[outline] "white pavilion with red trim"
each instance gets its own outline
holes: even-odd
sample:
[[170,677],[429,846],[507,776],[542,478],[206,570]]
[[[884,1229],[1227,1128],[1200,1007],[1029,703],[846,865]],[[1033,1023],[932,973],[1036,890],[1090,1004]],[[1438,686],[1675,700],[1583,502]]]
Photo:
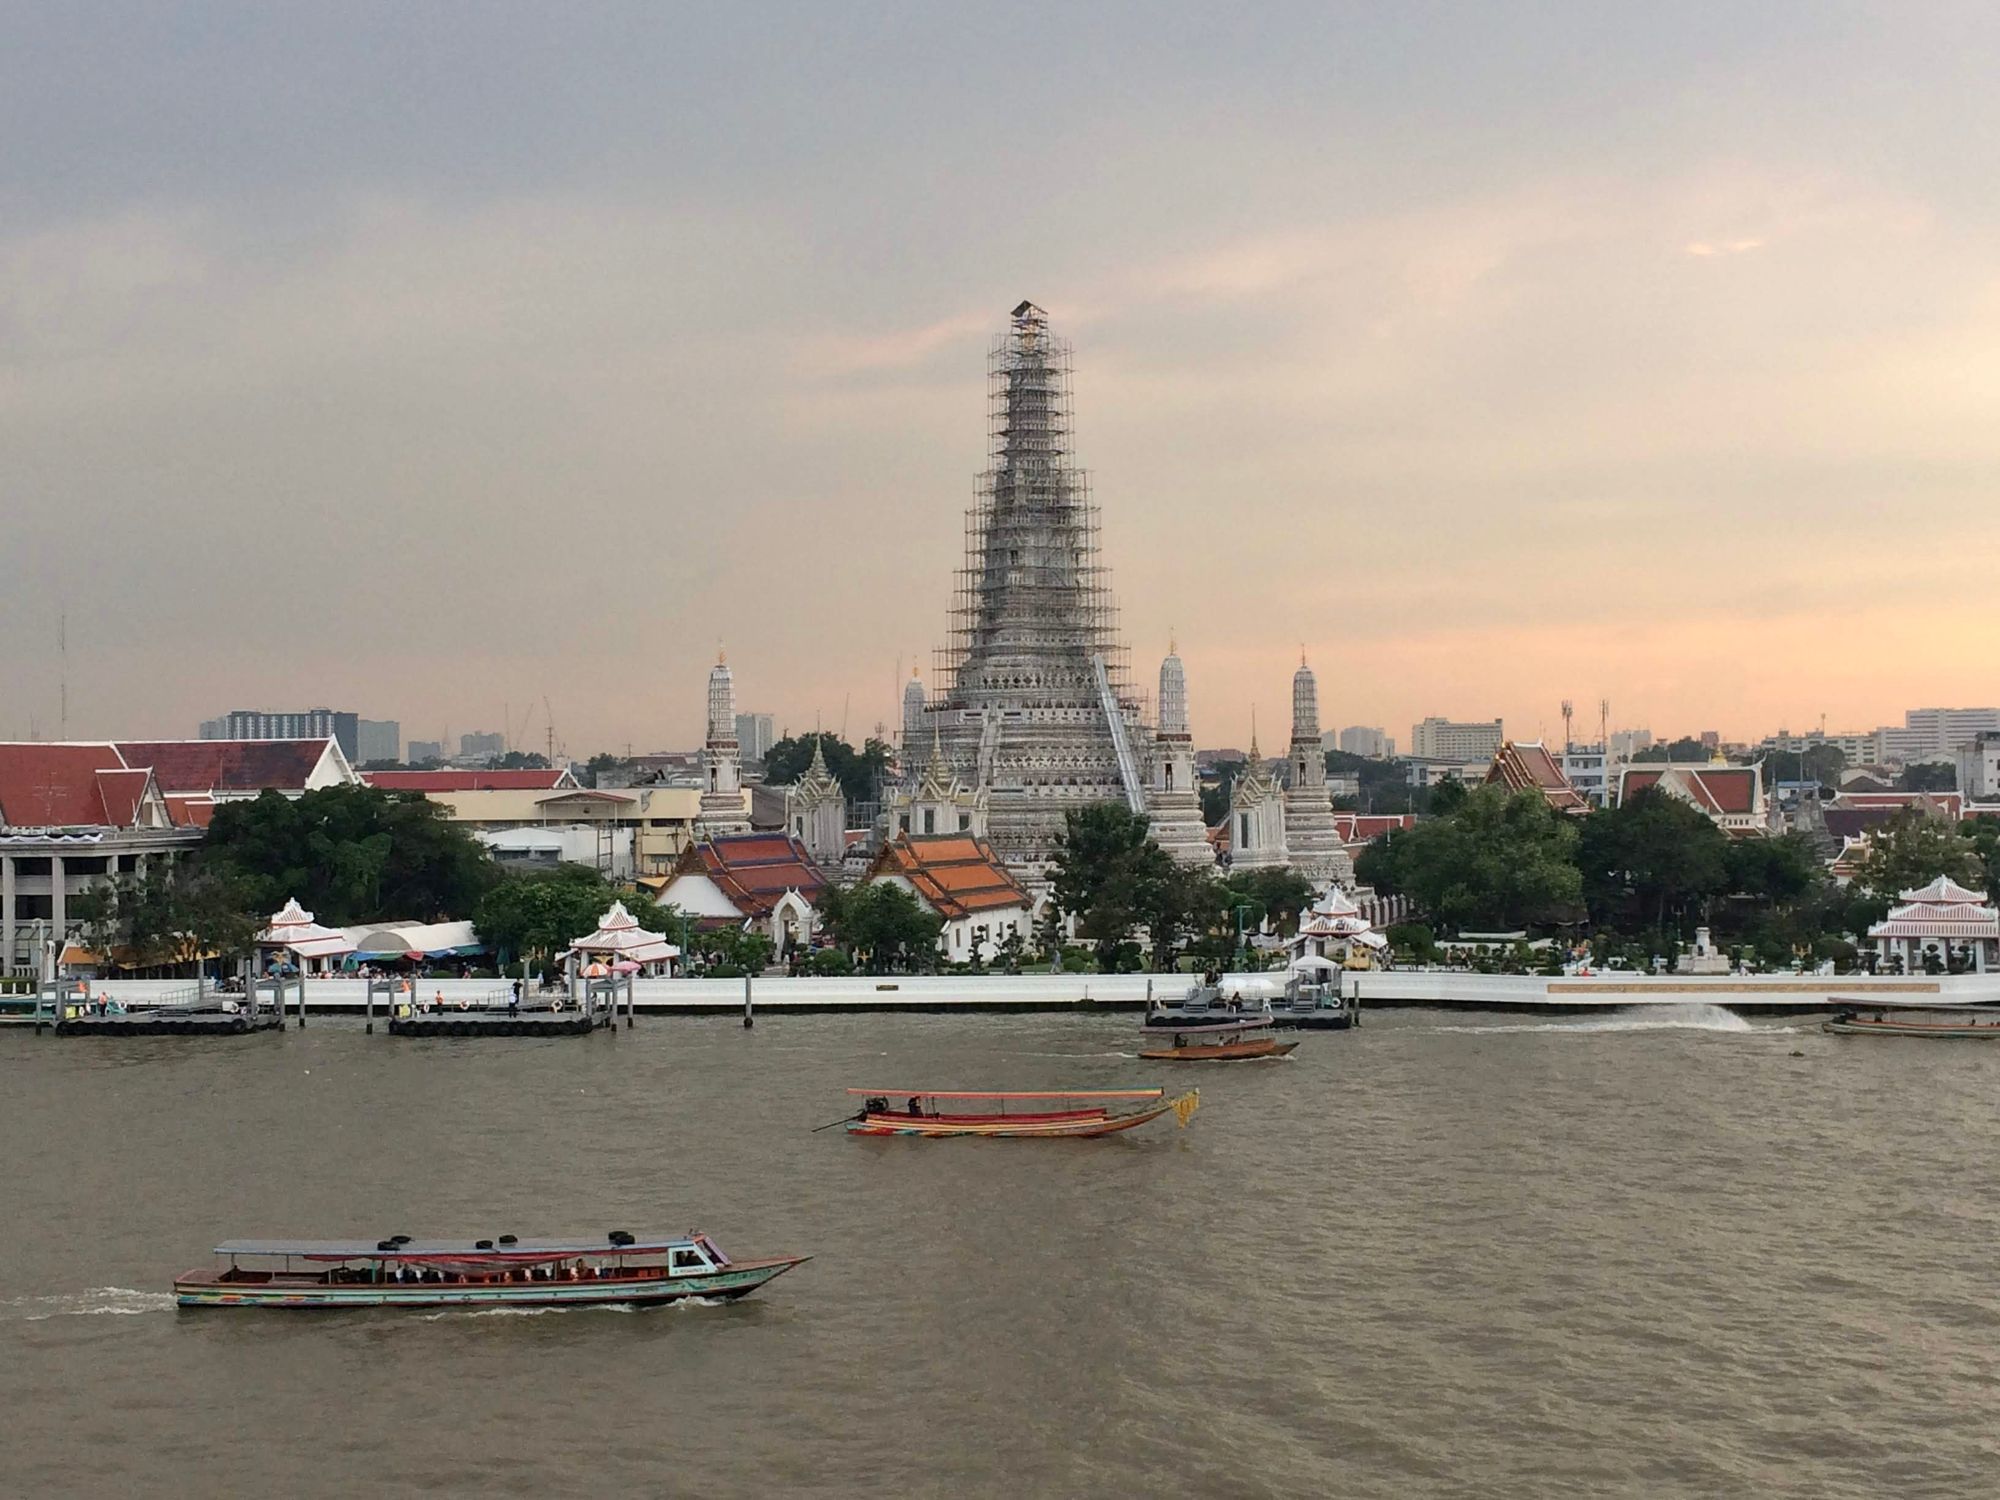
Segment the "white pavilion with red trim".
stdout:
[[1943,875],[1925,886],[1902,892],[1900,901],[1881,922],[1869,928],[1868,935],[1883,958],[1900,957],[1907,972],[1920,969],[1928,952],[1948,964],[1955,957],[1969,957],[1975,973],[2000,972],[2000,912],[1984,893],[1970,890]]
[[269,926],[256,936],[255,945],[259,950],[270,949],[291,952],[301,973],[312,972],[316,963],[323,973],[329,961],[355,951],[354,945],[343,932],[317,925],[312,912],[304,910],[295,898],[290,898],[281,911],[272,915]]
[[681,948],[666,941],[664,935],[644,930],[620,900],[615,902],[601,918],[597,931],[572,943],[569,950],[592,961],[584,973],[622,972],[657,964],[671,965],[681,954]]

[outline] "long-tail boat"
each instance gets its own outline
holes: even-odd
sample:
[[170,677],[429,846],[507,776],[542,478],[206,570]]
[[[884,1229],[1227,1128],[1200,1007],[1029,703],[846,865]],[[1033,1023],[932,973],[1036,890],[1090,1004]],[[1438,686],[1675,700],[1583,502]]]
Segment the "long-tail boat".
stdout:
[[185,1272],[173,1282],[178,1305],[191,1308],[244,1307],[284,1309],[490,1307],[535,1307],[603,1304],[656,1305],[692,1298],[731,1299],[742,1297],[812,1257],[794,1256],[734,1261],[700,1231],[678,1236],[614,1231],[600,1239],[523,1240],[511,1235],[473,1241],[419,1241],[402,1234],[375,1241],[232,1240],[215,1247],[219,1268]]
[[1822,1030],[1831,1034],[1892,1036],[1934,1039],[2000,1041],[2000,1015],[1982,1024],[1976,1015],[1951,1015],[1935,1011],[1913,1013],[1911,1008],[1877,1009],[1872,1016],[1860,1014],[1856,1009],[1844,1008],[1822,1023]]
[[[849,1089],[847,1093],[865,1098],[860,1112],[845,1122],[848,1134],[877,1136],[1038,1138],[1097,1137],[1133,1129],[1171,1112],[1182,1128],[1199,1106],[1198,1089],[1167,1099],[1162,1088],[1132,1090],[1002,1092],[895,1089]],[[1112,1114],[1111,1101],[1146,1101],[1141,1108]]]
[[1171,1046],[1143,1048],[1137,1056],[1146,1060],[1175,1061],[1242,1061],[1285,1057],[1301,1045],[1296,1041],[1279,1041],[1268,1035],[1256,1036],[1251,1033],[1269,1030],[1273,1021],[1267,1016],[1221,1024],[1178,1028],[1173,1032]]

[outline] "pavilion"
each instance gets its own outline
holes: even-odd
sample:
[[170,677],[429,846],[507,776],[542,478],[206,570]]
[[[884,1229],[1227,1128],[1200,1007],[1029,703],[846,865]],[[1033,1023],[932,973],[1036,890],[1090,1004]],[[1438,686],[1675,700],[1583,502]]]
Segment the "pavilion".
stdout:
[[621,901],[615,901],[600,919],[596,932],[570,943],[568,951],[606,966],[615,972],[631,972],[662,964],[667,965],[670,974],[673,961],[681,957],[681,949],[667,941],[664,935],[643,929]]
[[2000,972],[2000,913],[1986,894],[1965,888],[1943,874],[1926,886],[1902,892],[1899,904],[1867,931],[1882,958],[1900,958],[1906,973],[1921,970],[1927,955],[1937,957],[1948,966],[1954,958],[1969,958],[1974,973]]
[[323,973],[330,961],[356,951],[354,944],[344,932],[319,925],[294,897],[270,918],[270,925],[256,936],[255,945],[261,958],[268,951],[275,955],[289,953],[301,974],[312,972],[316,963]]

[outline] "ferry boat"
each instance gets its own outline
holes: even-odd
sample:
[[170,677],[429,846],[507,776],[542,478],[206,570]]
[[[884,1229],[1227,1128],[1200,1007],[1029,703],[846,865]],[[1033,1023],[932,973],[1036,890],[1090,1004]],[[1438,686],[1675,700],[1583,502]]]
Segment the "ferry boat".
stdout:
[[1282,1000],[1272,1008],[1273,1022],[1277,1027],[1311,1029],[1351,1029],[1359,1024],[1359,999],[1342,997],[1338,966],[1323,957],[1307,956],[1293,963]]
[[[861,1112],[846,1122],[848,1134],[874,1136],[1036,1138],[1092,1138],[1130,1130],[1171,1112],[1183,1129],[1199,1105],[1198,1089],[1167,1100],[1163,1088],[1137,1090],[977,1092],[894,1089],[849,1089],[851,1095],[865,1096]],[[1114,1115],[1105,1101],[1145,1101],[1141,1108]],[[907,1099],[903,1108],[892,1107],[891,1099]]]
[[1148,1007],[1143,1024],[1149,1029],[1178,1031],[1222,1024],[1233,1024],[1243,1020],[1268,1018],[1272,1014],[1264,993],[1259,988],[1265,981],[1251,980],[1252,992],[1246,995],[1244,984],[1224,985],[1219,978],[1211,976],[1191,988],[1187,995],[1173,1003],[1156,1003]]
[[812,1257],[794,1256],[734,1261],[700,1231],[678,1236],[614,1231],[601,1239],[523,1240],[511,1235],[473,1241],[419,1241],[400,1234],[376,1241],[236,1240],[215,1247],[218,1268],[187,1271],[173,1281],[178,1306],[190,1308],[242,1307],[283,1309],[493,1307],[535,1307],[615,1304],[649,1306],[694,1298],[741,1298]]
[[1212,1025],[1179,1028],[1173,1032],[1171,1046],[1144,1048],[1137,1054],[1141,1059],[1163,1061],[1242,1061],[1285,1057],[1298,1048],[1299,1041],[1280,1041],[1273,1037],[1253,1034],[1273,1027],[1273,1019],[1268,1015]]

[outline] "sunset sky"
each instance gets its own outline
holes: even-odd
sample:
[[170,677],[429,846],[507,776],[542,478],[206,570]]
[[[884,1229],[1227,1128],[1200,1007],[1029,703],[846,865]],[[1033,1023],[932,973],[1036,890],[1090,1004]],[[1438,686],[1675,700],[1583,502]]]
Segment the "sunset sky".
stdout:
[[1299,645],[1319,670],[1326,725],[1503,716],[1513,735],[1559,734],[1562,697],[1659,733],[1872,727],[1915,705],[2000,703],[2000,10],[1985,4],[833,5],[105,5],[0,4],[0,388],[0,736],[58,732],[57,607],[66,599],[71,737],[186,734],[223,709],[331,706],[401,721],[409,737],[500,727],[546,696],[570,752],[695,744],[707,667],[726,644],[743,707],[861,735],[894,715],[900,670],[937,645],[986,432],[985,351],[1014,302],[1031,297],[1076,348],[1077,460],[1090,470],[1133,658],[1145,679],[1178,634],[1199,745],[1282,740]]

